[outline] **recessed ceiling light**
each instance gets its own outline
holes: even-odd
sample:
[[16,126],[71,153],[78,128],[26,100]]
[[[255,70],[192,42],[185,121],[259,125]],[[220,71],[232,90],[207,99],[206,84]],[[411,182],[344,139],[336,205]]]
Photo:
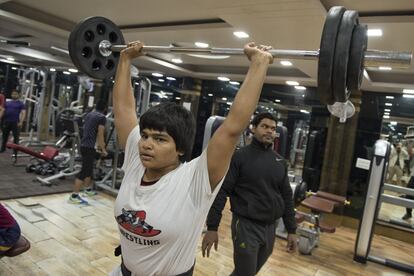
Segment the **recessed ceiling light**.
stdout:
[[159,82],[164,82],[166,80],[162,79],[158,79]]
[[184,62],[180,59],[178,58],[173,58],[172,61],[173,62],[179,64]]
[[310,113],[306,110],[300,110],[301,113],[309,114]]
[[233,85],[240,85],[240,83],[236,81],[230,81],[229,83]]
[[385,111],[383,115],[390,116],[390,113],[386,112]]
[[76,69],[71,68],[67,70],[70,72],[76,73],[79,71]]
[[293,86],[297,86],[300,84],[296,81],[286,81],[286,84],[289,85]]
[[292,66],[293,65],[292,62],[286,60],[282,60],[281,62],[280,60],[281,65],[286,66]]
[[380,65],[379,70],[389,71],[392,70],[392,67],[386,66],[381,66]]
[[300,90],[306,90],[306,87],[305,86],[301,86],[298,85],[294,86],[295,89]]
[[232,102],[227,102],[227,105],[232,105]]
[[388,109],[384,109],[385,112],[390,112],[392,110]]
[[230,79],[226,77],[222,76],[217,77],[218,80],[223,81],[230,81]]
[[12,61],[16,60],[12,57],[8,57],[7,60]]
[[403,89],[403,93],[408,94],[414,94],[414,89]]
[[12,70],[17,70],[17,67],[11,67]]
[[394,99],[394,96],[386,96],[386,99]]
[[209,46],[209,44],[202,42],[196,42],[194,43],[196,47],[203,48],[208,48]]
[[390,117],[391,116],[384,115],[383,118],[385,119],[389,119]]
[[280,103],[281,101],[282,100],[276,99],[275,98],[275,102]]
[[392,106],[392,103],[385,103],[385,106]]
[[367,34],[368,36],[373,37],[378,37],[382,36],[383,33],[381,29],[368,29]]
[[152,73],[152,76],[157,77],[163,77],[163,74],[159,73]]
[[63,74],[70,75],[71,73],[67,71],[63,71]]
[[403,97],[406,98],[414,98],[414,95],[404,94]]
[[166,79],[174,81],[177,80],[173,77],[167,77]]
[[223,102],[224,101],[227,101],[227,98],[226,97],[222,97]]
[[175,99],[180,100],[182,98],[180,97],[175,97]]
[[54,72],[57,70],[54,68],[50,68],[49,71]]
[[391,121],[390,124],[393,125],[397,125],[399,123],[395,121]]
[[65,88],[70,89],[71,89],[71,86],[68,86]]
[[234,35],[239,38],[248,38],[249,36],[246,32],[240,31],[237,31],[233,32]]
[[211,97],[214,95],[210,93],[210,94],[207,95]]

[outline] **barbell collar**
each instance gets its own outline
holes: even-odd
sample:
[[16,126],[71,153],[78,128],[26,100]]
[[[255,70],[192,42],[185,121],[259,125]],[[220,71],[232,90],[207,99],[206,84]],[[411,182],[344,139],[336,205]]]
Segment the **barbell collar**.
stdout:
[[[412,58],[412,52],[408,52],[371,50],[366,50],[364,56],[364,67],[376,67],[388,65],[400,68],[406,68],[410,66]],[[234,56],[244,55],[244,49],[238,48],[207,48],[185,47],[163,46],[143,46],[143,52],[150,53],[172,53],[195,54],[227,55],[236,55]],[[274,49],[269,51],[275,59],[276,58],[306,60],[317,60],[319,57],[319,51],[293,50],[288,50]],[[109,45],[105,42],[105,47],[107,47],[114,52],[119,52],[126,48],[126,45]]]

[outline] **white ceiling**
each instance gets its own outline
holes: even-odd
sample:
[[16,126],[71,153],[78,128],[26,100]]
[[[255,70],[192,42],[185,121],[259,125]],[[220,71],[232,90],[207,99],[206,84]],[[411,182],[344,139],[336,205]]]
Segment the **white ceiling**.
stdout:
[[[104,16],[121,26],[126,40],[141,40],[147,45],[169,45],[174,42],[183,45],[191,45],[196,41],[208,42],[212,47],[241,48],[246,42],[254,41],[281,49],[317,50],[327,9],[332,6],[342,5],[349,9],[358,10],[361,14],[360,21],[367,24],[369,28],[382,28],[384,36],[380,37],[369,37],[369,49],[414,51],[414,42],[412,32],[414,28],[414,0],[367,0],[363,1],[349,0],[210,0],[159,0],[147,1],[125,0],[120,1],[110,0],[73,0],[69,1],[55,0],[26,0],[8,1],[0,0],[0,37],[24,40],[32,43],[32,48],[16,47],[0,43],[0,61],[9,55],[15,58],[16,63],[35,65],[72,66],[68,55],[50,49],[50,45],[67,49],[67,41],[71,29],[76,23],[89,16]],[[246,57],[233,57],[221,60],[210,60],[175,54],[152,54],[151,56],[135,60],[135,65],[145,73],[159,71],[172,76],[190,76],[205,79],[214,79],[221,74],[235,80],[242,80],[248,64]],[[408,69],[379,72],[374,68],[369,68],[368,73],[369,80],[364,78],[363,89],[372,91],[391,92],[401,92],[403,88],[414,88],[414,65]],[[287,80],[297,80],[301,85],[316,86],[317,68],[317,61],[294,60],[292,68],[283,67],[275,60],[265,82],[282,84]],[[249,39],[238,39],[232,33],[237,30],[242,30],[250,34]],[[184,64],[173,64],[170,59],[180,57]],[[199,24],[207,20],[211,23]]]

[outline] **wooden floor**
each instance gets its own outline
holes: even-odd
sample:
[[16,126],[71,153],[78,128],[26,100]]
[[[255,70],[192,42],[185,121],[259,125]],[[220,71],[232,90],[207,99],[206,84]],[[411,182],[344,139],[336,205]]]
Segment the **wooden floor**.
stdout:
[[[32,247],[29,251],[17,257],[0,259],[0,275],[105,275],[120,263],[120,259],[113,256],[113,248],[118,245],[119,237],[113,215],[113,198],[103,194],[98,195],[94,200],[90,200],[90,206],[79,207],[67,203],[68,194],[61,194],[3,201],[18,221],[22,229],[23,234],[31,241]],[[320,276],[335,275],[407,275],[398,271],[372,263],[362,265],[352,261],[354,245],[356,235],[355,230],[341,227],[333,234],[322,234],[320,247],[314,251],[312,256],[292,255],[284,251],[285,241],[277,240],[274,253],[258,275],[264,276],[285,275],[291,276],[316,275]],[[219,251],[213,252],[211,258],[203,258],[198,247],[195,275],[229,275],[232,270],[232,247],[230,235],[230,211],[226,209],[219,234],[220,238]],[[373,253],[408,263],[414,263],[414,245],[406,244],[392,239],[381,237],[375,237],[372,249]]]

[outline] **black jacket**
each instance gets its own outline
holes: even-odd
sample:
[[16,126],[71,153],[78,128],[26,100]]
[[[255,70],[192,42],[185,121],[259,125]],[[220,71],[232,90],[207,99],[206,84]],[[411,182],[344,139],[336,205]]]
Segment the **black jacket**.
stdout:
[[288,233],[295,233],[296,227],[294,205],[292,197],[292,192],[288,178],[286,162],[282,157],[273,151],[271,147],[266,147],[254,138],[251,144],[236,151],[233,155],[228,173],[220,190],[208,214],[207,223],[208,230],[217,230],[219,225],[224,207],[228,196],[230,197],[231,209],[233,213],[261,224],[273,224],[278,218],[282,217]]

